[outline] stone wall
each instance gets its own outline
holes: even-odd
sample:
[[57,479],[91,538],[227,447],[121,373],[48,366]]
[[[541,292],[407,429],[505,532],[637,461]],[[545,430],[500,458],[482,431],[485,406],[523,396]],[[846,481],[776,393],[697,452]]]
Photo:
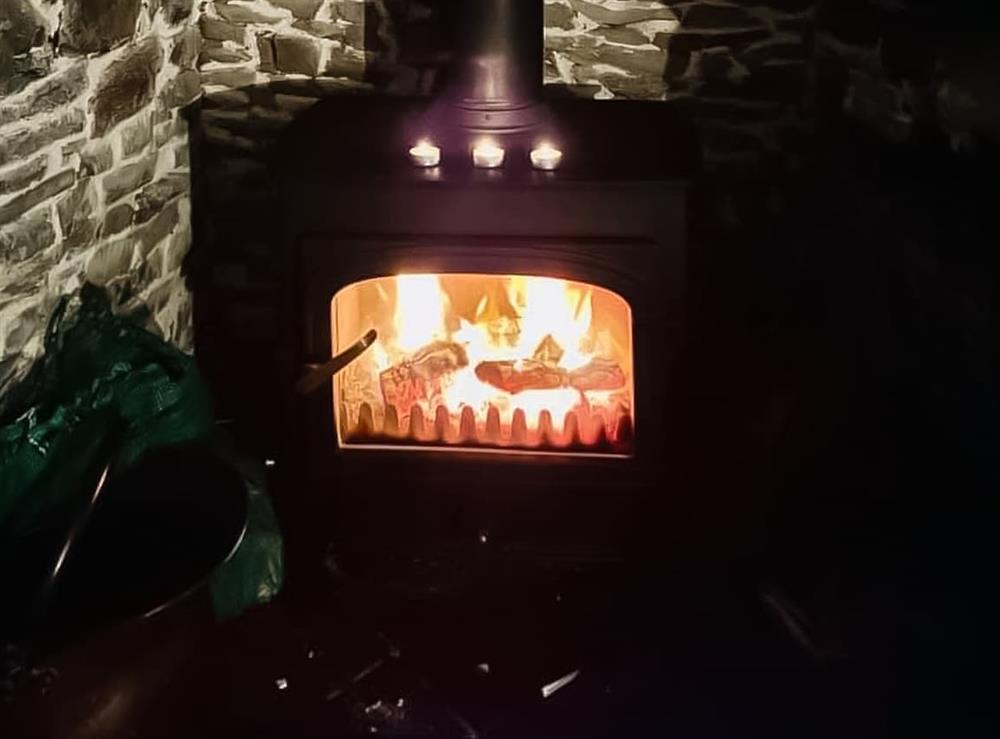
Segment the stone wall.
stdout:
[[[375,0],[221,0],[205,3],[199,26],[204,41],[197,62],[207,96],[206,109],[224,108],[231,112],[223,114],[208,113],[204,118],[209,136],[226,137],[220,129],[229,129],[236,136],[255,127],[240,126],[233,110],[244,109],[245,118],[267,129],[269,123],[278,123],[302,109],[311,99],[352,90],[378,90],[391,93],[428,92],[434,73],[432,44],[417,42],[426,52],[400,54],[400,41],[408,41],[428,28],[434,29],[431,9],[407,0],[388,2]],[[256,87],[259,96],[227,94],[231,90],[247,91]],[[274,92],[278,97],[263,94],[264,89]]]
[[1000,142],[1000,104],[994,91],[1000,72],[1000,49],[995,40],[995,30],[1000,20],[1000,8],[970,0],[956,0],[946,8],[926,0],[897,0],[892,3],[876,0],[823,0],[817,13],[815,50],[817,77],[817,94],[824,119],[846,118],[859,124],[891,143],[902,144],[938,137],[954,151],[970,153]]
[[[589,97],[676,100],[698,124],[708,163],[759,165],[764,158],[793,159],[809,119],[811,32],[816,0],[686,0],[545,0],[545,82]],[[316,97],[356,88],[408,94],[430,92],[447,51],[440,0],[220,0],[206,4],[200,25],[205,42],[198,61],[209,104],[226,111],[206,115],[207,132],[214,137],[254,138],[243,134],[280,121]],[[257,88],[259,99],[227,94],[227,90]],[[262,93],[267,88],[282,97]]]
[[688,112],[698,127],[707,165],[760,165],[770,159],[793,163],[809,124],[811,36],[816,0],[710,0],[706,1],[646,0],[545,0],[545,81],[588,97],[672,100]]
[[[442,53],[438,17],[430,6],[412,0],[219,0],[203,3],[198,26],[203,40],[197,63],[204,92],[196,123],[198,144],[192,168],[197,206],[195,234],[198,281],[197,349],[200,364],[214,385],[221,411],[239,413],[249,400],[239,387],[269,387],[276,381],[274,363],[263,359],[272,355],[281,330],[275,308],[280,300],[275,276],[283,261],[273,248],[276,206],[271,199],[267,167],[269,151],[289,122],[320,98],[332,95],[377,92],[421,94],[429,91]],[[261,408],[277,396],[273,393],[251,401]]]
[[123,310],[145,304],[152,312],[151,326],[185,349],[192,346],[190,300],[181,275],[181,263],[190,244],[187,125],[179,110],[200,95],[199,77],[194,69],[199,43],[192,0],[4,0],[0,7],[0,280],[0,395],[23,374],[40,352],[42,335],[49,313],[61,295],[73,293],[85,279],[107,287]]

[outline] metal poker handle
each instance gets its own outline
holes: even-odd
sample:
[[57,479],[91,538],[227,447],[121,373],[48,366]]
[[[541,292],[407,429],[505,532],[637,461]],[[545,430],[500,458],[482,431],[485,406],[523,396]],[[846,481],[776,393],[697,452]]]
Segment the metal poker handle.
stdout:
[[361,339],[342,352],[336,355],[326,362],[314,368],[296,384],[296,391],[301,394],[308,394],[322,386],[332,377],[361,355],[366,349],[374,343],[377,338],[377,332],[373,329],[367,332]]

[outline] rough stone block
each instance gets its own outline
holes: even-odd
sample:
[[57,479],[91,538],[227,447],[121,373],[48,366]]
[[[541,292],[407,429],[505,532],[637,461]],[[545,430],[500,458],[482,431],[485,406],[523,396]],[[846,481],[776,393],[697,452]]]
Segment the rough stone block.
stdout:
[[344,35],[343,39],[344,43],[357,49],[368,50],[373,44],[378,43],[377,37],[368,26],[361,24],[349,24],[344,27]]
[[160,212],[169,201],[179,195],[188,191],[190,186],[188,174],[174,173],[168,175],[145,186],[136,197],[136,223],[141,223],[150,219]]
[[98,82],[91,105],[94,116],[93,134],[100,137],[119,122],[132,116],[152,99],[156,77],[163,60],[163,54],[157,39],[149,37],[132,47],[121,57],[110,64]]
[[106,242],[98,246],[88,260],[85,269],[85,274],[88,281],[100,286],[104,286],[114,279],[128,274],[132,263],[135,250],[132,236],[128,236],[112,241]]
[[232,23],[243,24],[255,23],[266,24],[272,24],[277,23],[286,18],[285,14],[274,9],[260,9],[244,5],[224,4],[216,2],[214,7],[222,18]]
[[242,26],[233,24],[203,15],[199,20],[201,34],[204,39],[210,39],[220,41],[233,41],[241,44],[245,42],[246,36],[246,29]]
[[174,168],[185,168],[190,166],[190,153],[189,146],[186,142],[176,145],[174,152]]
[[162,0],[162,6],[164,17],[169,24],[176,25],[190,16],[193,5],[193,0]]
[[249,120],[265,129],[274,131],[281,130],[294,119],[293,114],[288,111],[270,107],[252,106],[250,110]]
[[60,46],[64,49],[80,53],[104,52],[132,37],[135,30],[141,6],[140,0],[66,0],[63,9],[62,22],[60,30]]
[[135,213],[131,205],[127,203],[121,203],[109,209],[105,215],[101,233],[104,238],[115,235],[123,231],[133,224]]
[[254,69],[243,67],[236,67],[234,68],[225,68],[208,70],[206,69],[201,70],[201,81],[203,85],[221,85],[236,88],[247,87],[253,85],[256,80],[256,73]]
[[[0,326],[3,326],[3,334],[0,338],[0,375],[0,395],[2,395],[12,378],[5,372],[5,368],[10,368],[27,358],[17,356],[23,353],[33,355],[39,350],[41,346],[31,347],[40,344],[39,337],[43,334],[45,325],[44,296],[37,292],[3,305],[0,314]],[[21,282],[27,277],[35,277],[35,271],[28,275],[21,276]],[[44,268],[44,260],[38,259],[39,265]]]
[[298,36],[276,36],[274,40],[275,56],[275,65],[278,70],[290,73],[298,73],[313,76],[319,72],[320,49],[318,44],[315,40]]
[[137,190],[152,179],[155,166],[156,156],[151,154],[139,161],[121,166],[104,176],[102,183],[106,202],[111,203]]
[[573,9],[590,19],[604,25],[624,25],[637,22],[652,20],[677,20],[677,15],[671,8],[667,7],[661,2],[654,0],[636,0],[627,4],[619,3],[612,6],[605,6],[592,1],[584,0],[568,0]]
[[246,151],[255,151],[261,148],[261,142],[246,137],[235,134],[227,129],[205,124],[202,129],[207,144]]
[[113,164],[113,153],[109,142],[105,141],[92,141],[80,152],[81,166],[80,170],[82,176],[98,174],[109,170]]
[[157,149],[160,149],[175,137],[180,137],[184,135],[184,123],[182,118],[179,117],[175,119],[169,119],[156,124],[153,131],[154,137],[154,143]]
[[0,133],[0,166],[31,155],[46,146],[58,140],[83,131],[86,118],[83,110],[75,108],[61,114],[43,118],[40,122],[31,125],[23,124],[14,125]]
[[73,159],[74,155],[78,155],[85,147],[87,143],[87,138],[78,138],[73,140],[63,143],[61,147],[61,160],[64,165]]
[[293,23],[293,27],[306,32],[317,37],[331,39],[343,39],[345,36],[345,30],[344,26],[333,22],[317,20],[298,20]]
[[276,62],[274,42],[274,33],[259,33],[256,39],[259,55],[259,62],[258,69],[263,72],[276,72]]
[[79,180],[75,187],[57,201],[56,208],[63,237],[63,244],[66,249],[76,249],[91,243],[96,231],[96,224],[92,217],[95,203],[94,180],[89,178]]
[[204,104],[206,109],[215,108],[236,108],[249,107],[251,98],[249,94],[242,90],[214,90],[216,91],[206,92],[204,98]]
[[634,75],[617,73],[601,62],[594,64],[580,64],[575,70],[578,80],[585,84],[601,83],[617,97],[640,100],[649,99],[659,99],[664,95],[666,87],[661,75],[654,74]]
[[162,100],[167,108],[178,108],[186,106],[198,98],[202,91],[202,75],[194,70],[186,70],[178,74],[164,89]]
[[185,28],[175,39],[170,58],[171,62],[183,70],[192,69],[199,54],[202,41],[202,37],[197,28],[192,25]]
[[709,82],[722,81],[739,84],[750,74],[745,65],[736,61],[729,47],[717,47],[704,49],[693,53],[687,76],[699,81]]
[[339,18],[357,24],[364,24],[367,11],[371,4],[366,0],[341,0],[335,4],[334,8]]
[[184,258],[188,252],[190,247],[190,233],[182,224],[181,228],[178,228],[171,239],[166,243],[163,255],[163,261],[162,266],[164,274],[179,273],[182,267]]
[[323,74],[330,76],[345,77],[357,80],[363,79],[365,73],[366,63],[364,55],[358,52],[343,48],[331,50],[331,55]]
[[71,169],[67,169],[43,181],[31,189],[21,193],[4,204],[0,208],[0,224],[11,222],[38,205],[72,186],[76,178],[75,172]]
[[544,27],[550,28],[570,29],[574,27],[573,21],[575,14],[571,6],[564,3],[557,3],[553,2],[544,4]]
[[275,104],[277,108],[289,111],[296,114],[304,111],[310,108],[317,102],[317,98],[295,95],[275,94]]
[[[23,78],[23,59],[33,47],[39,47],[44,43],[46,34],[44,19],[27,0],[4,0],[0,5],[0,45],[0,96],[14,92],[24,86],[28,80]],[[2,109],[0,109],[0,120],[2,120]]]
[[147,113],[138,116],[124,127],[121,134],[122,152],[125,157],[131,157],[147,146],[152,138],[152,116]]
[[735,52],[741,51],[751,44],[771,38],[772,34],[767,29],[754,29],[753,30],[713,33],[680,32],[672,33],[657,33],[654,38],[654,43],[667,51],[667,60],[665,74],[668,80],[677,80],[685,74],[690,64],[692,52],[709,48],[726,47]]
[[315,17],[319,7],[323,4],[323,0],[271,0],[272,4],[290,10],[294,17],[307,20]]
[[170,341],[183,351],[193,351],[192,314],[192,301],[191,296],[180,276],[169,275],[151,285],[139,296],[152,312],[154,325],[150,329],[157,329],[166,340]]
[[46,171],[48,163],[48,156],[44,154],[15,164],[0,173],[0,195],[5,195],[25,189],[42,178]]
[[649,39],[645,34],[634,28],[626,26],[616,26],[603,29],[600,32],[605,41],[613,43],[636,46],[650,43]]
[[138,246],[143,257],[157,244],[167,237],[179,225],[180,215],[178,199],[170,201],[144,226],[137,231],[139,239]]
[[35,114],[51,112],[68,104],[81,95],[87,86],[86,63],[81,60],[58,72],[22,94],[0,100],[0,127]]
[[49,209],[41,209],[0,229],[0,264],[7,263],[14,263],[26,260],[52,245],[55,239],[55,234],[51,222]]
[[243,48],[235,48],[227,47],[219,42],[214,42],[209,40],[204,43],[198,58],[199,64],[202,65],[213,62],[226,63],[240,63],[248,61],[252,58]]
[[623,46],[604,44],[600,44],[586,48],[576,48],[568,50],[566,54],[573,62],[580,64],[604,64],[634,75],[644,75],[662,78],[663,71],[666,63],[666,53],[660,48],[636,49]]
[[42,78],[51,73],[54,60],[54,51],[50,43],[46,42],[39,46],[34,46],[25,52],[11,57],[6,53],[7,49],[0,47],[0,94],[13,94],[21,90],[30,83]]

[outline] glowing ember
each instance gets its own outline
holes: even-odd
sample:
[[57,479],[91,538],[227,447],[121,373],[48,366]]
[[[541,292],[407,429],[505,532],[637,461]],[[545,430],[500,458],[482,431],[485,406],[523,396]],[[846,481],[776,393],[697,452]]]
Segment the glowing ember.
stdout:
[[494,447],[573,452],[630,453],[633,427],[631,320],[629,308],[620,297],[602,288],[548,277],[451,274],[422,274],[373,279],[346,287],[332,301],[333,351],[337,352],[369,328],[377,328],[380,340],[333,383],[339,437],[344,444],[430,444],[452,447]]

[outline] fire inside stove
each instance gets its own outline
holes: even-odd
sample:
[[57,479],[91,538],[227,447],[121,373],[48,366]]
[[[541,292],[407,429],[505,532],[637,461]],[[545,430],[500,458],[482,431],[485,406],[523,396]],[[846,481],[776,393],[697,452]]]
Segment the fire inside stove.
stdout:
[[541,276],[465,274],[411,274],[365,280],[343,288],[331,302],[332,353],[344,351],[373,327],[379,335],[375,344],[333,380],[334,412],[341,446],[394,446],[628,456],[632,453],[634,434],[633,360],[630,308],[624,299],[607,289],[588,284]]

